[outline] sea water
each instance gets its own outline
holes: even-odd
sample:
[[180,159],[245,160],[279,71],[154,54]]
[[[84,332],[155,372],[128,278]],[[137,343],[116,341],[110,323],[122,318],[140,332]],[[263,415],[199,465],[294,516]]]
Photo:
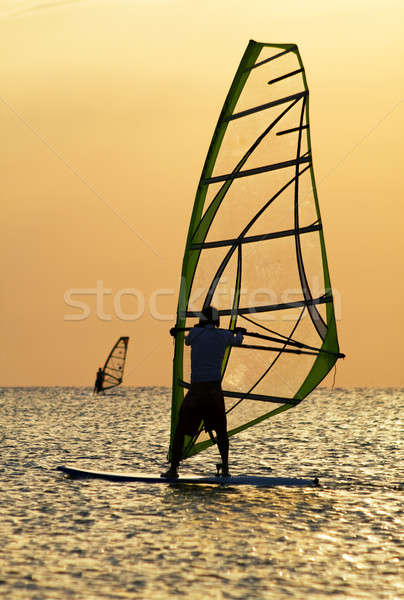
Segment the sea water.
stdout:
[[[0,395],[1,482],[0,497],[0,597],[12,600],[120,599],[165,600],[173,598],[200,599],[280,600],[288,598],[404,599],[403,490],[402,434],[400,416],[404,403],[404,391],[391,389],[318,390],[297,407],[231,439],[230,464],[232,474],[259,474],[268,476],[319,477],[321,487],[277,488],[149,485],[91,480],[71,480],[55,469],[63,463],[105,470],[132,470],[158,474],[165,466],[169,427],[170,394],[167,388],[122,388],[109,395],[95,397],[85,388],[2,388]],[[182,473],[213,474],[218,457],[215,447],[183,464]]]

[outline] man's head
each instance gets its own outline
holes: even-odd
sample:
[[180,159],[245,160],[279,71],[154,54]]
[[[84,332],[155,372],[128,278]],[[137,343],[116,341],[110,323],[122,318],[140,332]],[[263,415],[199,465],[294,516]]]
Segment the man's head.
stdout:
[[220,323],[220,319],[218,310],[212,306],[207,306],[201,311],[200,316],[199,326],[203,327],[210,324],[216,326],[214,327],[219,327]]

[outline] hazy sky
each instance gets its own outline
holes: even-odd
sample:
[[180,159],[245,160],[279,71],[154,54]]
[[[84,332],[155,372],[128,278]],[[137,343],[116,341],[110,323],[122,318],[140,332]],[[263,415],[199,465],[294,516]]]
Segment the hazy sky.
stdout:
[[[313,157],[333,287],[341,301],[339,328],[340,345],[348,358],[338,363],[336,386],[399,386],[404,384],[402,342],[404,293],[402,260],[403,250],[404,5],[401,0],[286,0],[277,3],[266,0],[84,0],[52,2],[0,1],[0,107],[2,127],[1,162],[2,205],[1,218],[2,293],[1,298],[2,336],[1,385],[92,385],[96,370],[119,335],[130,335],[127,385],[170,385],[173,346],[167,330],[173,325],[182,256],[196,188],[209,143],[227,91],[249,39],[274,43],[297,42],[305,65],[310,92]],[[87,303],[89,315],[83,320],[83,308],[70,306],[74,300]]]

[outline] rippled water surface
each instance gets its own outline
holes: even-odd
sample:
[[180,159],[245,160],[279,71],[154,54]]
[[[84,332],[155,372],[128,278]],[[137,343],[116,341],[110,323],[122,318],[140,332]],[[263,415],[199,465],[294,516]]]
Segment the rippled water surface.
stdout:
[[[54,469],[60,464],[77,464],[92,468],[159,472],[164,465],[168,439],[170,391],[159,388],[124,388],[107,397],[94,398],[87,388],[3,388],[0,392],[1,485],[0,494],[0,597],[14,600],[105,599],[255,599],[312,598],[404,599],[403,570],[403,462],[401,414],[404,394],[403,390],[319,390],[297,407],[231,440],[231,474],[320,477],[320,488],[275,488],[148,485],[87,480],[70,480]],[[213,473],[217,457],[214,448],[184,463],[182,473]]]

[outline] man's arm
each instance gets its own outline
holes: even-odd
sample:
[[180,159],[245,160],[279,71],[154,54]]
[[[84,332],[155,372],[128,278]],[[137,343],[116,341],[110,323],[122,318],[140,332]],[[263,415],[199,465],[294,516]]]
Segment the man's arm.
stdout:
[[234,346],[238,346],[242,345],[243,339],[243,334],[246,333],[246,328],[236,327],[233,331],[229,331],[229,345]]
[[[182,331],[185,329],[178,329],[175,327],[171,328],[169,334],[175,338],[178,332],[178,331]],[[186,336],[185,341],[185,345],[189,346],[191,342],[190,341],[190,333]]]

